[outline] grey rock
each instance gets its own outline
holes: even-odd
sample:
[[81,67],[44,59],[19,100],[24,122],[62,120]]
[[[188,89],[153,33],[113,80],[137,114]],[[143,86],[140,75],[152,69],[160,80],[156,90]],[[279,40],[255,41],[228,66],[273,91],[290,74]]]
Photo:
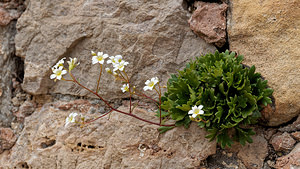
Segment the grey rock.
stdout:
[[[5,153],[0,155],[0,167],[6,168],[13,167],[19,167],[20,164],[25,164],[30,168],[61,168],[176,168],[194,168],[200,165],[201,161],[204,160],[209,156],[216,153],[216,141],[210,142],[205,137],[206,133],[204,129],[200,129],[195,122],[187,129],[180,127],[175,128],[163,134],[159,134],[157,130],[158,126],[149,124],[113,111],[109,119],[105,118],[100,119],[82,128],[74,123],[66,127],[64,125],[65,119],[71,111],[63,111],[48,104],[36,111],[30,116],[25,118],[25,126],[16,143],[9,154]],[[133,113],[153,121],[158,120],[155,116],[153,112],[149,112],[144,109],[136,108]],[[127,111],[129,107],[121,107],[117,110]],[[96,117],[95,114],[84,113],[88,117]]]
[[[216,48],[212,45],[206,43],[191,32],[189,29],[187,21],[189,17],[189,13],[182,7],[182,3],[176,0],[156,1],[158,0],[140,1],[131,1],[127,0],[113,1],[77,1],[79,2],[55,0],[50,1],[46,0],[41,1],[31,0],[30,4],[19,20],[17,25],[18,31],[16,38],[16,52],[18,56],[25,58],[25,75],[24,82],[22,86],[25,91],[32,94],[58,93],[93,97],[88,92],[72,83],[62,82],[60,81],[55,83],[49,79],[51,72],[51,68],[57,61],[63,57],[77,57],[81,63],[78,67],[74,69],[74,75],[88,87],[95,90],[96,86],[96,80],[99,73],[98,66],[91,64],[91,56],[90,51],[102,51],[111,55],[121,54],[130,63],[127,70],[133,84],[142,89],[146,80],[156,76],[162,80],[161,84],[166,84],[170,74],[181,68],[192,58],[208,52],[214,52]],[[120,91],[121,83],[115,82],[113,77],[104,73],[101,83],[101,95],[108,99],[127,97]]]

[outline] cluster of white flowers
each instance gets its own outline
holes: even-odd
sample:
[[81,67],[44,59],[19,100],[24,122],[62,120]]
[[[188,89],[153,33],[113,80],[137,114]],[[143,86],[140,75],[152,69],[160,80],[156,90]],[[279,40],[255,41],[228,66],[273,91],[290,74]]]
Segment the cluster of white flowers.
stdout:
[[[102,65],[104,64],[106,58],[109,58],[106,63],[108,64],[112,64],[113,68],[113,70],[112,70],[109,68],[105,68],[105,70],[106,72],[115,76],[118,76],[118,71],[122,72],[125,70],[125,66],[129,64],[129,62],[124,61],[121,55],[111,56],[107,55],[109,54],[105,54],[102,52],[97,52],[97,54],[93,51],[91,51],[92,57],[93,55],[92,62],[94,64],[98,63]],[[124,92],[128,92],[129,90],[129,84],[124,84],[121,89]]]
[[191,120],[194,120],[196,117],[201,115],[205,113],[204,112],[203,109],[202,111],[203,105],[196,106],[196,105],[192,107],[192,110],[191,110],[187,113],[191,116],[189,116]]
[[119,70],[119,71],[123,71],[126,65],[130,64],[129,63],[123,60],[121,55],[111,56],[109,57],[109,55],[102,52],[97,52],[97,54],[93,51],[91,51],[92,55],[93,55],[92,62],[94,64],[98,63],[102,65],[104,64],[106,58],[110,57],[109,58],[109,61],[108,59],[107,64],[112,64],[113,66],[113,72],[108,68],[104,69],[109,73],[115,74],[115,72]]
[[[51,69],[53,73],[53,74],[50,75],[50,79],[54,79],[54,81],[59,80],[61,80],[63,75],[67,74],[67,70],[65,70],[64,65],[64,60],[67,58],[63,58],[59,60]],[[67,61],[68,65],[69,63],[69,71],[70,71],[76,67],[76,66],[80,64],[78,63],[77,62],[77,58],[70,58],[70,61]]]
[[[96,53],[93,51],[91,51],[92,56],[92,64],[96,64],[98,63],[102,65],[105,63],[105,58],[109,58],[106,63],[108,64],[112,64],[113,68],[113,71],[109,68],[105,68],[106,72],[115,75],[113,76],[118,76],[118,73],[123,72],[124,72],[125,68],[129,63],[124,60],[123,59],[121,55],[111,56],[102,52],[98,52]],[[67,70],[64,67],[64,60],[67,58],[63,58],[57,62],[52,68],[53,75],[52,73],[50,77],[50,78],[56,80],[54,81],[63,79],[63,75],[67,74]],[[146,86],[144,87],[144,91],[151,90],[155,87],[155,85],[159,83],[159,80],[156,76],[145,82]],[[70,58],[70,61],[66,61],[69,65],[69,71],[73,70],[74,68],[80,64],[81,63],[77,63],[77,58]],[[124,92],[129,92],[129,84],[124,84],[120,89]]]
[[62,69],[64,69],[63,63],[64,65],[64,59],[65,59],[67,58],[63,58],[57,62],[52,68],[52,70],[53,74],[51,74],[50,79],[54,79],[55,81],[57,80],[61,80],[63,75],[67,73],[67,71]]

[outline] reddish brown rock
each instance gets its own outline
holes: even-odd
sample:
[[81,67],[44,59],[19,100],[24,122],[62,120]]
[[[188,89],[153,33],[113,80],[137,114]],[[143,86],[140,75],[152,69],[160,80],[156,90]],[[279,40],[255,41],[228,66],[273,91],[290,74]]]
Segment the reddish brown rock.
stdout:
[[298,143],[295,147],[288,155],[278,158],[276,162],[276,168],[281,169],[296,169],[300,168],[300,143]]
[[60,103],[57,105],[56,106],[61,110],[70,110],[72,108],[81,112],[87,112],[91,106],[91,103],[89,101],[80,99],[79,100],[75,100],[70,102],[64,103]]
[[292,137],[298,141],[300,141],[300,131],[296,131],[298,132],[291,133]]
[[289,133],[285,132],[283,134],[279,133],[275,134],[271,139],[271,143],[275,150],[276,151],[286,151],[291,150],[296,142],[290,135]]
[[10,15],[5,9],[1,8],[0,9],[0,26],[4,26],[9,24],[12,19],[13,19]]
[[189,20],[190,27],[199,37],[203,38],[206,42],[210,43],[214,43],[216,46],[221,47],[225,44],[226,40],[226,16],[227,4],[223,3],[223,4],[212,3],[200,2],[196,2],[195,5],[197,8],[193,13],[190,19]]
[[263,163],[265,159],[268,154],[268,144],[266,140],[263,136],[264,135],[256,135],[252,137],[253,141],[254,142],[250,144],[248,143],[244,146],[241,147],[237,155],[238,155],[238,158],[240,158],[245,166],[249,169],[260,169],[263,167]]
[[19,18],[22,12],[23,12],[24,6],[22,1],[14,0],[10,1],[0,1],[0,26],[5,26],[9,24],[12,20]]
[[7,150],[11,148],[15,143],[16,139],[16,137],[13,131],[11,130],[13,129],[7,128],[0,128],[0,153],[1,153],[5,150]]

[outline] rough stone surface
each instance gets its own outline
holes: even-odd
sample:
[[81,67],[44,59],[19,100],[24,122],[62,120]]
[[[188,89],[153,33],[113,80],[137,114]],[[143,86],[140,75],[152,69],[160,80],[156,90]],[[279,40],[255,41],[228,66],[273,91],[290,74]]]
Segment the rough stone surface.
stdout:
[[206,42],[215,44],[216,46],[221,47],[225,44],[226,40],[226,18],[227,4],[223,3],[224,4],[212,3],[203,2],[197,1],[199,2],[195,2],[194,6],[197,8],[193,13],[190,19],[189,20],[190,27],[199,37],[203,38]]
[[[180,127],[171,130],[161,135],[157,130],[158,126],[152,125],[146,123],[113,111],[109,119],[103,118],[81,128],[76,124],[72,124],[64,128],[65,119],[70,112],[79,111],[72,108],[66,111],[59,110],[59,105],[52,103],[44,105],[41,109],[35,111],[31,116],[25,118],[25,127],[19,137],[15,145],[9,152],[5,152],[0,155],[0,166],[5,169],[14,167],[19,168],[26,166],[29,168],[176,168],[195,168],[200,165],[200,162],[216,152],[216,142],[210,142],[204,137],[207,133],[198,127],[194,122],[188,130]],[[151,120],[157,120],[153,113],[137,107],[133,113]],[[85,116],[89,117],[97,115],[83,112]],[[125,111],[129,108],[122,107],[118,109]]]
[[288,155],[278,158],[276,162],[276,168],[281,169],[296,169],[300,168],[300,143],[298,143],[295,147]]
[[36,107],[34,102],[30,101],[25,101],[20,107],[18,112],[17,113],[16,117],[23,118],[24,118],[30,115],[34,112],[35,108]]
[[295,132],[291,133],[292,136],[295,140],[300,141],[300,131]]
[[[19,19],[17,24],[18,32],[16,38],[16,52],[18,56],[25,58],[25,76],[23,85],[23,89],[32,94],[56,93],[77,95],[82,96],[90,96],[88,92],[72,83],[50,81],[51,68],[61,57],[76,57],[82,62],[74,71],[75,76],[79,78],[87,87],[95,89],[96,85],[96,80],[99,73],[99,66],[91,64],[91,56],[90,51],[102,51],[111,55],[121,54],[130,63],[127,70],[132,82],[137,86],[142,88],[146,80],[157,75],[162,80],[162,84],[166,84],[169,75],[184,66],[189,59],[202,53],[215,52],[215,46],[207,44],[201,39],[192,33],[188,26],[189,13],[182,6],[182,2],[176,0],[156,1],[158,0],[138,1],[121,0],[119,1],[106,1],[86,0],[74,2],[72,1],[50,0],[31,0],[29,6]],[[125,97],[120,90],[121,84],[114,81],[114,78],[104,73],[101,85],[101,93],[104,97],[115,98]]]
[[9,1],[1,1],[0,4],[0,26],[5,26],[9,24],[12,20],[19,18],[23,11],[25,7],[23,3],[23,0],[13,0]]
[[282,132],[290,132],[299,131],[300,129],[300,114],[297,119],[293,123],[283,127],[279,128],[278,130]]
[[295,37],[299,37],[300,31],[299,27],[300,23],[300,12],[299,8],[300,4],[299,0],[282,1],[278,0],[264,0],[266,1],[256,0],[251,1],[245,0],[231,0],[227,27],[230,47],[230,50],[235,51],[245,56],[244,64],[251,66],[251,65],[255,65],[257,69],[268,82],[269,86],[274,89],[275,107],[267,113],[262,114],[266,120],[266,124],[272,126],[277,126],[290,120],[294,117],[300,114],[300,56],[299,58],[300,48],[296,47],[300,45],[300,38]]
[[271,139],[270,143],[271,143],[275,150],[276,151],[286,151],[291,150],[296,142],[290,135],[289,133],[285,132],[285,133],[281,134],[283,133],[278,133],[274,135]]
[[8,25],[4,27],[0,25],[0,80],[0,87],[1,91],[0,102],[0,126],[9,126],[13,116],[11,111],[12,109],[11,99],[12,97],[12,82],[13,74],[15,70],[15,61],[13,57],[14,45],[15,23],[16,22],[13,22]]
[[11,148],[15,143],[16,141],[16,137],[13,131],[11,130],[13,129],[7,128],[0,128],[0,154],[5,150],[7,150]]
[[15,46],[14,39],[16,32],[16,27],[15,29],[16,22],[11,20],[17,18],[24,8],[22,0],[18,2],[14,1],[1,1],[0,4],[0,126],[4,126],[8,127],[13,117],[12,112],[12,106],[11,101],[13,88],[14,88],[13,84],[15,84],[13,80],[14,78],[18,77],[17,73],[18,67],[18,60],[21,60],[14,56]]
[[253,143],[249,144],[247,142],[245,146],[243,146],[238,142],[234,142],[234,143],[231,148],[227,148],[228,151],[238,155],[237,156],[246,167],[246,168],[255,169],[260,169],[263,167],[264,161],[268,154],[268,143],[264,136],[264,134],[263,129],[259,127],[255,127],[254,130],[257,134],[251,137],[253,139]]
[[266,139],[265,139],[263,135],[256,135],[252,137],[253,141],[254,142],[250,144],[248,143],[244,146],[242,146],[237,155],[238,155],[238,158],[240,158],[244,165],[249,169],[261,169],[263,166],[264,161],[268,154],[268,143]]

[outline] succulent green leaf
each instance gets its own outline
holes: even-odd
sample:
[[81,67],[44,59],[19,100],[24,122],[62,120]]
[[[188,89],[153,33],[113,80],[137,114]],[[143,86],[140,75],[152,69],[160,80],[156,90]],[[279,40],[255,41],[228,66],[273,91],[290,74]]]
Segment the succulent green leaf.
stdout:
[[158,128],[159,133],[161,133],[161,134],[166,132],[166,131],[170,130],[174,128],[175,127],[171,126],[173,127],[163,126]]

